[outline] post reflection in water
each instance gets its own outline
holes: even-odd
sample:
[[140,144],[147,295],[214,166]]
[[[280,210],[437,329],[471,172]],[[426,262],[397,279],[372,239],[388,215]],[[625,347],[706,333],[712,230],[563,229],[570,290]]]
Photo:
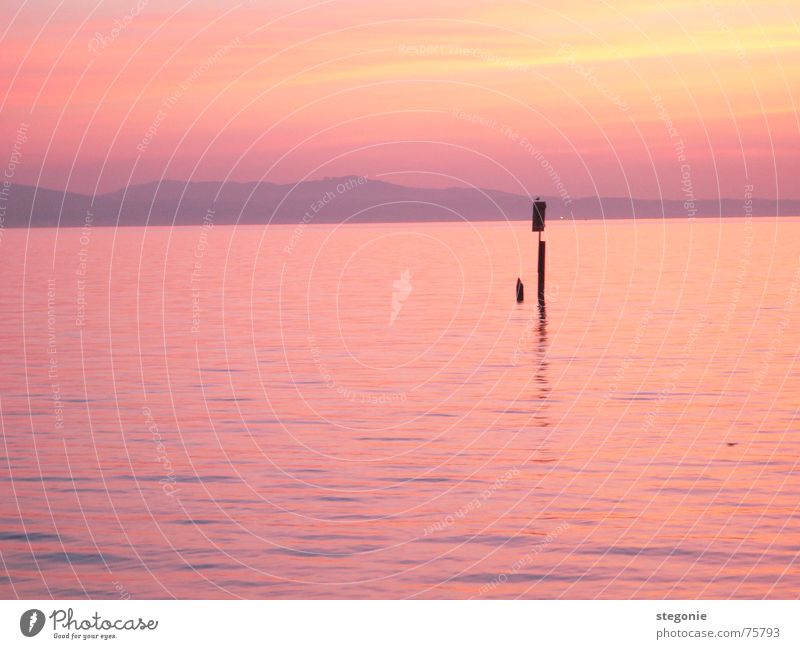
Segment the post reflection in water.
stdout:
[[533,363],[535,368],[534,373],[534,381],[535,395],[538,402],[534,407],[534,418],[537,423],[537,427],[550,427],[550,422],[547,415],[548,407],[548,399],[551,389],[548,379],[548,367],[549,363],[548,356],[547,319],[546,306],[542,304],[537,306],[538,314],[536,321],[536,335],[533,347],[534,351]]

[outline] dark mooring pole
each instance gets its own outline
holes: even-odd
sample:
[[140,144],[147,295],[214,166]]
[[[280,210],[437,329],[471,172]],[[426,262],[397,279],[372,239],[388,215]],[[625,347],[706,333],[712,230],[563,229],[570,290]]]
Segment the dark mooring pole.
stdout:
[[538,302],[540,306],[544,306],[545,300],[545,268],[546,242],[541,240],[541,233],[539,233],[538,252]]
[[532,230],[538,233],[538,262],[537,266],[538,284],[538,305],[543,308],[545,305],[545,270],[546,242],[542,240],[542,232],[544,231],[545,221],[546,201],[541,201],[537,198],[533,203],[532,226]]

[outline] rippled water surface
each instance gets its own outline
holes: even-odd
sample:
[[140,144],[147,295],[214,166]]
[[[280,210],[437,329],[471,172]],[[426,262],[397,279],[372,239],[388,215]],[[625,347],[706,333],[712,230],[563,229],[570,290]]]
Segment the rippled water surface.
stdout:
[[[544,314],[535,307],[534,238],[525,224],[449,224],[38,230],[2,231],[0,398],[3,446],[0,450],[0,595],[7,597],[278,597],[589,598],[666,597],[797,597],[800,580],[798,380],[800,219],[656,221],[652,220],[548,224],[548,297]],[[514,303],[514,284],[519,274],[526,284],[526,302]]]

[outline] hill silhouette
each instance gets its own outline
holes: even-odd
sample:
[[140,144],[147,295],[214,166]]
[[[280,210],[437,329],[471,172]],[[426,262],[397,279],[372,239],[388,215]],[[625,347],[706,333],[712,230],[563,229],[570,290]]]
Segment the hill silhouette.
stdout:
[[[372,222],[523,220],[530,219],[531,197],[495,190],[464,187],[438,188],[409,187],[356,176],[347,176],[285,184],[262,182],[190,182],[170,180],[135,185],[96,196],[23,185],[12,185],[8,193],[4,227],[81,227],[90,213],[93,226],[200,225],[211,209],[215,224],[313,223]],[[543,196],[548,202],[548,219],[685,218],[689,215],[683,201],[612,197],[590,197],[573,199],[567,206],[560,198]],[[695,200],[696,216],[744,216],[743,199]],[[800,215],[800,200],[757,199],[752,202],[753,216]]]

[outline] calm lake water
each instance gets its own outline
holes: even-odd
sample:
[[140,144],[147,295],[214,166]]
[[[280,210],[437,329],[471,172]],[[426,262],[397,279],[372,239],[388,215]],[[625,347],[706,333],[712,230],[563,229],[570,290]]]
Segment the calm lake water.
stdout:
[[[535,307],[535,238],[526,223],[164,228],[3,231],[1,240],[0,471],[0,595],[4,597],[491,598],[660,598],[797,597],[800,580],[800,474],[798,343],[800,339],[800,219],[556,222],[548,225],[548,298],[544,314]],[[527,301],[514,303],[516,276],[525,282]]]

